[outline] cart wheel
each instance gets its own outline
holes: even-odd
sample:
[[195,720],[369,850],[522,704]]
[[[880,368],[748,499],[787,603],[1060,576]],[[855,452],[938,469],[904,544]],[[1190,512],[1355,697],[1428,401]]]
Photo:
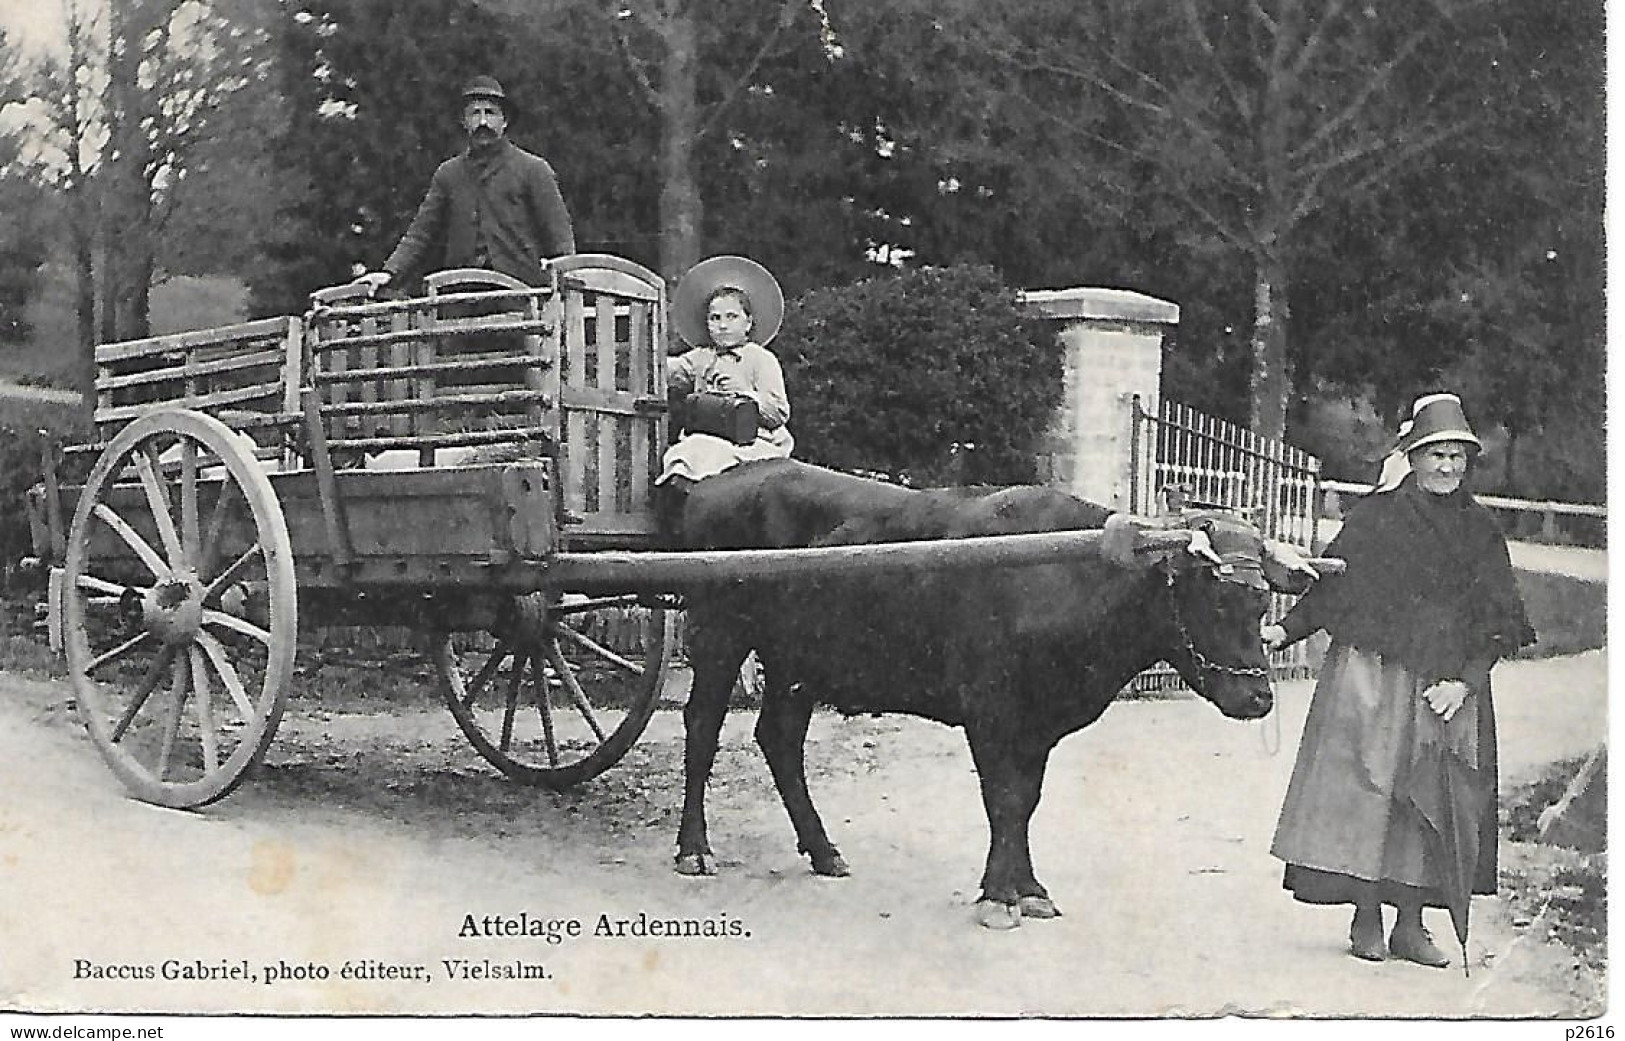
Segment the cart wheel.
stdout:
[[229,793],[261,757],[275,732],[293,666],[297,629],[293,555],[282,511],[247,439],[205,414],[168,409],[136,420],[123,429],[100,456],[81,492],[72,522],[64,571],[65,649],[78,710],[97,749],[126,787],[139,799],[170,807],[201,807]]
[[[515,599],[507,617],[492,631],[493,645],[472,651],[459,648],[468,638],[444,633],[434,641],[433,654],[444,698],[459,727],[482,756],[510,778],[558,791],[596,776],[620,760],[646,727],[663,689],[672,634],[671,614],[665,610],[637,608],[634,596],[594,597],[540,593]],[[614,646],[640,648],[623,652]]]

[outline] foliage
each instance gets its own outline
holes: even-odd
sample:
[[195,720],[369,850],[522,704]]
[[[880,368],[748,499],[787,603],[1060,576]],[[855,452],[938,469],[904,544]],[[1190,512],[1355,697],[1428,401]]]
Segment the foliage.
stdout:
[[[229,274],[252,282],[251,314],[300,313],[311,290],[380,263],[411,218],[435,165],[463,146],[455,112],[458,86],[473,71],[495,74],[522,108],[509,131],[518,144],[546,156],[558,172],[582,250],[614,252],[659,269],[677,210],[695,220],[683,250],[750,254],[773,269],[792,296],[899,268],[987,265],[1012,287],[1127,287],[1179,303],[1183,317],[1165,352],[1164,394],[1223,417],[1248,422],[1262,343],[1293,385],[1285,400],[1292,439],[1361,470],[1361,453],[1314,419],[1328,402],[1369,409],[1384,435],[1417,393],[1458,389],[1482,435],[1496,437],[1501,493],[1596,499],[1603,495],[1603,327],[1603,25],[1596,0],[1446,0],[1422,5],[1223,0],[883,0],[632,0],[278,0],[209,0],[180,6],[206,15],[209,61],[145,36],[151,80],[177,99],[151,127],[148,145],[165,145],[169,114],[199,113],[148,195],[154,278]],[[9,249],[33,220],[58,247],[24,316],[51,324],[34,337],[61,338],[55,307],[106,315],[107,292],[72,299],[54,280],[122,279],[92,252],[135,205],[104,206],[103,153],[87,150],[87,168],[38,174],[48,206],[26,193],[0,200]],[[35,92],[65,137],[91,141],[112,116],[96,75],[99,43]],[[685,155],[671,156],[676,101],[692,105]],[[176,0],[117,0],[124,13],[155,18]],[[25,282],[30,253],[12,268],[0,257],[0,295]],[[1259,337],[1259,286],[1267,282],[1270,325]],[[692,41],[692,69],[669,64]]]
[[[48,196],[24,155],[22,134],[14,130],[0,130],[0,372],[6,369],[12,349],[29,339],[32,333],[29,306],[39,284],[40,271],[48,256]],[[25,72],[4,31],[0,29],[0,106],[23,95]]]
[[350,279],[357,269],[381,265],[416,211],[436,166],[465,146],[457,121],[460,87],[475,72],[495,75],[516,107],[508,132],[515,144],[546,157],[556,171],[575,224],[578,249],[613,253],[652,263],[655,179],[648,157],[655,151],[649,118],[624,102],[632,85],[602,53],[603,21],[593,5],[556,3],[530,5],[522,16],[468,0],[435,0],[402,5],[385,0],[287,0],[277,37],[281,92],[289,101],[274,143],[285,197],[262,237],[270,262],[251,279],[258,313],[297,313],[312,289]]
[[[1538,841],[1539,814],[1560,799],[1585,762],[1584,756],[1546,764],[1538,775],[1513,787],[1504,797],[1500,810],[1503,843],[1501,886],[1514,926],[1540,940],[1556,940],[1573,952],[1575,978],[1570,986],[1591,991],[1585,1014],[1601,1014],[1607,995],[1607,852],[1585,852],[1545,844]],[[1606,814],[1596,822],[1606,835]]]
[[1607,632],[1607,589],[1605,584],[1556,573],[1518,570],[1517,581],[1530,624],[1537,632],[1537,643],[1521,650],[1519,658],[1543,658],[1574,654],[1606,646]]
[[38,436],[29,431],[15,428],[0,422],[0,503],[7,504],[0,512],[0,592],[4,592],[8,584],[6,577],[18,561],[34,552],[30,527],[24,505],[26,491],[41,479],[41,450]]
[[793,302],[774,348],[783,362],[792,401],[792,423],[800,456],[832,467],[877,471],[911,484],[1010,483],[1033,479],[1034,453],[1060,400],[1062,352],[1053,331],[1019,304],[1016,295],[988,265],[925,268],[865,279],[845,287],[812,291]]
[[1338,258],[1303,288],[1298,307],[1301,376],[1326,391],[1369,395],[1390,431],[1414,396],[1437,388],[1461,392],[1475,423],[1507,432],[1504,484],[1490,490],[1523,496],[1600,499],[1604,488],[1602,380],[1574,377],[1574,372],[1601,374],[1605,355],[1603,199],[1604,41],[1601,6],[1574,0],[1538,6],[1507,0],[1494,4],[1492,25],[1518,45],[1481,64],[1470,89],[1448,102],[1474,116],[1477,132],[1454,139],[1390,185],[1385,198],[1348,199],[1328,211],[1314,232],[1326,256]]

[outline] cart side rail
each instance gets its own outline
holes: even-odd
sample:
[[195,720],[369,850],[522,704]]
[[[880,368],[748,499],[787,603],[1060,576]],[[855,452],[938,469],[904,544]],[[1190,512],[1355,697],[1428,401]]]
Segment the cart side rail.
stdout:
[[297,396],[302,363],[303,325],[298,318],[284,316],[208,329],[102,344],[95,349],[96,395],[91,439],[70,447],[71,451],[99,451],[128,423],[159,405],[205,411],[255,440],[260,458],[275,458],[283,452],[280,430],[297,420]]
[[547,285],[532,287],[495,272],[464,268],[426,276],[427,296],[375,301],[364,284],[318,291],[307,319],[307,379],[316,394],[322,434],[338,465],[376,465],[389,452],[388,465],[428,467],[540,457],[555,460],[559,477],[558,521],[573,544],[635,545],[654,532],[647,500],[666,444],[665,285],[661,277],[632,261],[606,254],[580,254],[553,260]]
[[342,465],[373,465],[400,466],[426,467],[466,462],[469,453],[444,451],[494,445],[525,448],[514,455],[546,455],[557,434],[555,371],[558,307],[553,286],[532,287],[497,272],[459,268],[428,275],[426,296],[375,301],[365,284],[317,291],[307,321],[307,372],[323,439]]

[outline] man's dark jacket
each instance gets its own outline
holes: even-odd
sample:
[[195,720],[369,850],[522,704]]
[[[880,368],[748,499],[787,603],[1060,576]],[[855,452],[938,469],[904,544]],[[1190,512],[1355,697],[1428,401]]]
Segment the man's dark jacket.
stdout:
[[412,222],[383,267],[402,286],[430,270],[463,267],[482,267],[506,273],[534,286],[544,281],[540,258],[575,253],[573,226],[551,166],[543,159],[503,140],[487,156],[465,152],[442,163],[434,174],[427,193]]

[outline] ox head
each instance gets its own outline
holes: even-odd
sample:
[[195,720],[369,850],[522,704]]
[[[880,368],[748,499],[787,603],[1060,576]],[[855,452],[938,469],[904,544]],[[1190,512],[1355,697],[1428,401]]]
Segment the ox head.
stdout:
[[1124,567],[1156,570],[1162,576],[1167,598],[1153,609],[1165,624],[1158,627],[1170,634],[1163,656],[1191,687],[1232,718],[1257,718],[1268,714],[1274,702],[1268,663],[1258,632],[1272,592],[1302,593],[1320,574],[1341,569],[1341,562],[1328,558],[1305,558],[1286,545],[1266,540],[1254,525],[1230,512],[1206,511],[1158,521],[1118,514],[1108,520],[1102,546],[1105,556]]

